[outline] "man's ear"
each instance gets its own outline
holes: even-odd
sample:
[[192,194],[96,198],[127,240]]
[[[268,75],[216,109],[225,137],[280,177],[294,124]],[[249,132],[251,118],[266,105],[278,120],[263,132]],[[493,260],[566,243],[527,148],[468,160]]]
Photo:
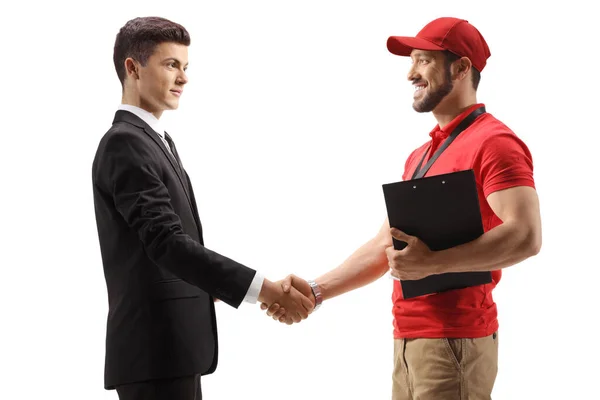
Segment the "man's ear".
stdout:
[[125,65],[126,75],[131,78],[135,79],[139,79],[139,63],[133,59],[128,57],[125,61]]
[[454,75],[456,79],[461,80],[467,77],[472,67],[472,64],[469,58],[465,57],[461,58],[455,62],[455,68]]

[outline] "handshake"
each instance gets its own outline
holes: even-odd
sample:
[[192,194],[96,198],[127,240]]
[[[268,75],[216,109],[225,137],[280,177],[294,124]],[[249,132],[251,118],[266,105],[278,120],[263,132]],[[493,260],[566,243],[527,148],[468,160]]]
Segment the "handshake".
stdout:
[[267,310],[267,315],[280,322],[290,325],[294,323],[298,323],[307,318],[310,313],[315,309],[316,300],[311,287],[308,282],[294,275],[289,275],[283,280],[276,282],[272,282],[266,279],[264,281],[263,286],[258,298],[261,303],[261,310]]

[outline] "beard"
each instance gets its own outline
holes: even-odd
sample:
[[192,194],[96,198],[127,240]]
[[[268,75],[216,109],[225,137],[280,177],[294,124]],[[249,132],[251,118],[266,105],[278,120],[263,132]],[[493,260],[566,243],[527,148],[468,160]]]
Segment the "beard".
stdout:
[[439,88],[434,91],[429,92],[424,95],[422,99],[416,100],[413,104],[413,109],[420,113],[430,112],[434,110],[441,102],[452,90],[454,86],[451,77],[451,72],[448,68],[446,71],[445,78],[443,84]]

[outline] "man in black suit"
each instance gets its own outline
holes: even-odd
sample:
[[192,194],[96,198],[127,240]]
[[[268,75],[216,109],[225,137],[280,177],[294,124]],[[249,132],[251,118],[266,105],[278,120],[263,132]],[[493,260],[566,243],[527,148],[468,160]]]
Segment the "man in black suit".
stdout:
[[298,279],[293,286],[301,288],[284,294],[280,283],[271,282],[256,271],[203,247],[202,228],[191,183],[171,138],[162,128],[159,120],[163,111],[176,109],[187,81],[186,72],[190,37],[184,27],[163,18],[149,17],[130,20],[117,34],[114,50],[114,64],[123,88],[122,103],[109,130],[101,139],[93,163],[92,171],[95,212],[109,303],[107,326],[105,372],[105,389],[116,389],[121,400],[161,399],[182,400],[201,400],[200,376],[214,372],[217,364],[217,333],[214,302],[217,298],[236,309],[244,301],[282,304],[291,316],[287,323],[301,322],[314,309],[315,301],[307,282]]

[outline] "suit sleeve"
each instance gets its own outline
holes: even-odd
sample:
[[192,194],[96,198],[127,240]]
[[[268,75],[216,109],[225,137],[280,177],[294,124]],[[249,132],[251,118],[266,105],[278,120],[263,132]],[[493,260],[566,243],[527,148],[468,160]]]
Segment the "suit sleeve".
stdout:
[[100,180],[113,198],[115,206],[126,222],[128,226],[136,231],[149,257],[155,264],[168,270],[185,281],[198,287],[213,296],[234,307],[238,308],[246,294],[255,274],[254,270],[206,248],[183,232],[180,219],[172,207],[168,190],[161,178],[152,148],[143,140],[134,134],[118,133],[108,139],[100,169],[102,175]]

